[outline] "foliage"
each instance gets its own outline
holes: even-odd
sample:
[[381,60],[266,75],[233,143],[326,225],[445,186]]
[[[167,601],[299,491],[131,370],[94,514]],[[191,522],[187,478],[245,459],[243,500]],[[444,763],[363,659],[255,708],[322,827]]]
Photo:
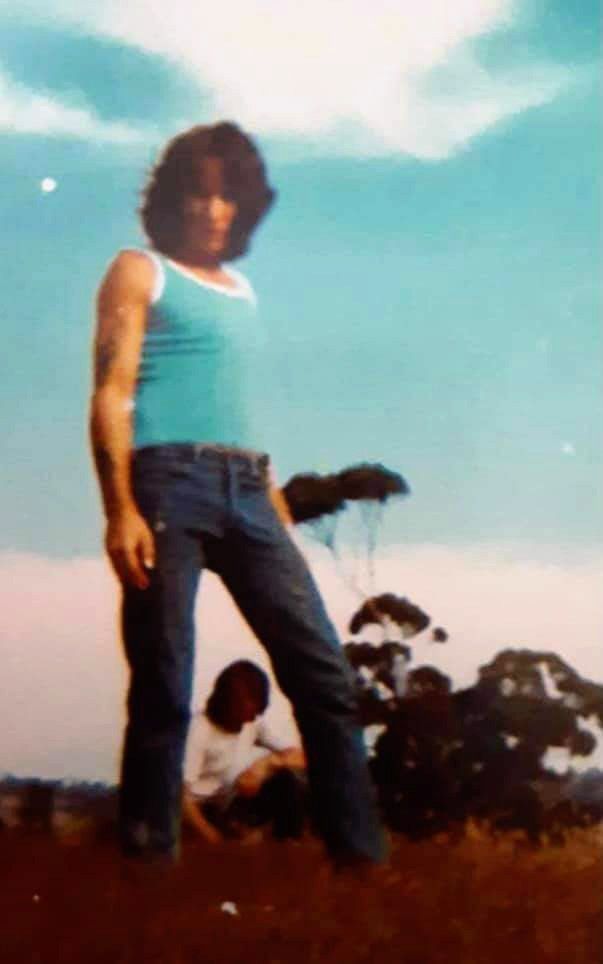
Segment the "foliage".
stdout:
[[566,826],[583,825],[603,818],[603,805],[592,796],[588,801],[573,799],[568,790],[570,779],[546,768],[545,755],[550,748],[565,748],[571,757],[589,755],[597,745],[594,736],[580,724],[587,719],[603,722],[603,687],[584,679],[555,654],[523,650],[505,650],[480,669],[475,685],[453,692],[450,679],[432,666],[423,666],[407,672],[404,686],[396,686],[395,667],[402,654],[408,663],[408,649],[390,641],[376,647],[366,643],[348,643],[344,649],[356,673],[362,725],[382,727],[370,761],[386,823],[393,829],[417,838],[464,824],[471,818],[488,821],[495,829],[522,828],[534,842],[546,833],[558,836]]
[[[328,550],[344,583],[361,598],[373,591],[374,575],[374,558],[377,542],[377,535],[385,506],[393,499],[397,500],[410,494],[410,488],[403,476],[379,463],[365,462],[349,466],[336,473],[325,474],[305,473],[292,476],[283,487],[282,491],[294,523],[304,526],[309,533]],[[346,565],[340,550],[340,523],[343,516],[352,523],[347,540]],[[356,546],[355,552],[351,549],[350,534]]]

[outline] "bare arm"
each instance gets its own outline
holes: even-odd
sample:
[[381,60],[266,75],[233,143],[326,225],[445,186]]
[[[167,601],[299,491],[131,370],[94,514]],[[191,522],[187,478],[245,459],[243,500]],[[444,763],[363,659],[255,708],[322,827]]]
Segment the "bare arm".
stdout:
[[275,485],[271,485],[268,492],[270,500],[279,518],[284,526],[293,525],[293,519],[290,513],[289,507],[281,489]]
[[206,819],[192,794],[185,784],[183,788],[182,799],[182,811],[184,820],[204,838],[208,842],[214,844],[222,841],[224,836]]
[[276,751],[273,755],[277,758],[277,763],[278,767],[290,767],[294,768],[305,769],[307,765],[305,753],[301,747],[297,746],[292,746],[280,751]]
[[237,791],[243,796],[252,796],[256,794],[266,780],[279,770],[283,768],[306,769],[306,760],[304,752],[301,747],[290,747],[279,751],[274,751],[259,758],[240,774],[236,782]]
[[290,512],[288,504],[282,490],[279,486],[272,470],[270,472],[268,488],[268,495],[273,507],[281,522],[286,526],[295,524]]
[[154,267],[145,255],[137,252],[121,252],[111,265],[100,287],[97,300],[97,324],[94,353],[95,366],[90,416],[90,432],[93,451],[107,522],[105,544],[112,563],[119,578],[143,589],[149,584],[145,568],[153,566],[154,550],[152,534],[138,510],[132,494],[130,479],[130,463],[132,444],[132,402],[154,277]]

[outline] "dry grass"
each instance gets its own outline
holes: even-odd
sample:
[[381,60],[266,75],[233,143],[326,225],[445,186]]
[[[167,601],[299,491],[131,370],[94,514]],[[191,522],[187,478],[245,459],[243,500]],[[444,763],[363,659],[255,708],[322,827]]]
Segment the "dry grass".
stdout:
[[[445,838],[418,843],[400,839],[394,842],[390,868],[371,883],[332,877],[317,844],[206,847],[191,841],[186,844],[181,865],[175,871],[159,873],[127,864],[116,855],[110,842],[80,840],[76,846],[64,846],[44,834],[4,833],[0,840],[0,857],[6,878],[1,892],[3,964],[215,964],[305,964],[311,962],[334,964],[511,964],[600,964],[603,908],[602,841],[600,831],[576,831],[563,847],[531,849],[509,835],[496,840],[472,827],[467,837],[455,843]],[[226,913],[220,906],[228,900],[236,905],[237,915]]]

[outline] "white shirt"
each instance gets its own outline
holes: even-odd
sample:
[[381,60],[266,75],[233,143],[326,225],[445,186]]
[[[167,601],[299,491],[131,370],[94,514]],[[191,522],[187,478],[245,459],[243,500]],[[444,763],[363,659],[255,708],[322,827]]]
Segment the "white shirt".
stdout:
[[193,717],[189,728],[184,767],[184,781],[190,793],[200,799],[207,799],[230,789],[238,777],[252,761],[252,750],[257,744],[273,751],[285,750],[289,744],[279,738],[269,729],[263,716],[258,717],[255,721],[244,724],[239,733],[228,732],[213,724],[204,712],[198,712]]

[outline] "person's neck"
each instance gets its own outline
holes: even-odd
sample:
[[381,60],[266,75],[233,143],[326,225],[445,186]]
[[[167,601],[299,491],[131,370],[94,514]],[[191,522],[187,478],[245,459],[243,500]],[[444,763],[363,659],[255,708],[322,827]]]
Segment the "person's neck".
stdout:
[[229,734],[234,735],[239,734],[243,728],[243,724],[240,724],[223,722],[218,724],[217,724],[223,731]]
[[183,248],[169,254],[169,257],[176,262],[194,271],[196,270],[210,274],[219,272],[223,269],[219,258],[210,254],[194,252],[187,248]]

